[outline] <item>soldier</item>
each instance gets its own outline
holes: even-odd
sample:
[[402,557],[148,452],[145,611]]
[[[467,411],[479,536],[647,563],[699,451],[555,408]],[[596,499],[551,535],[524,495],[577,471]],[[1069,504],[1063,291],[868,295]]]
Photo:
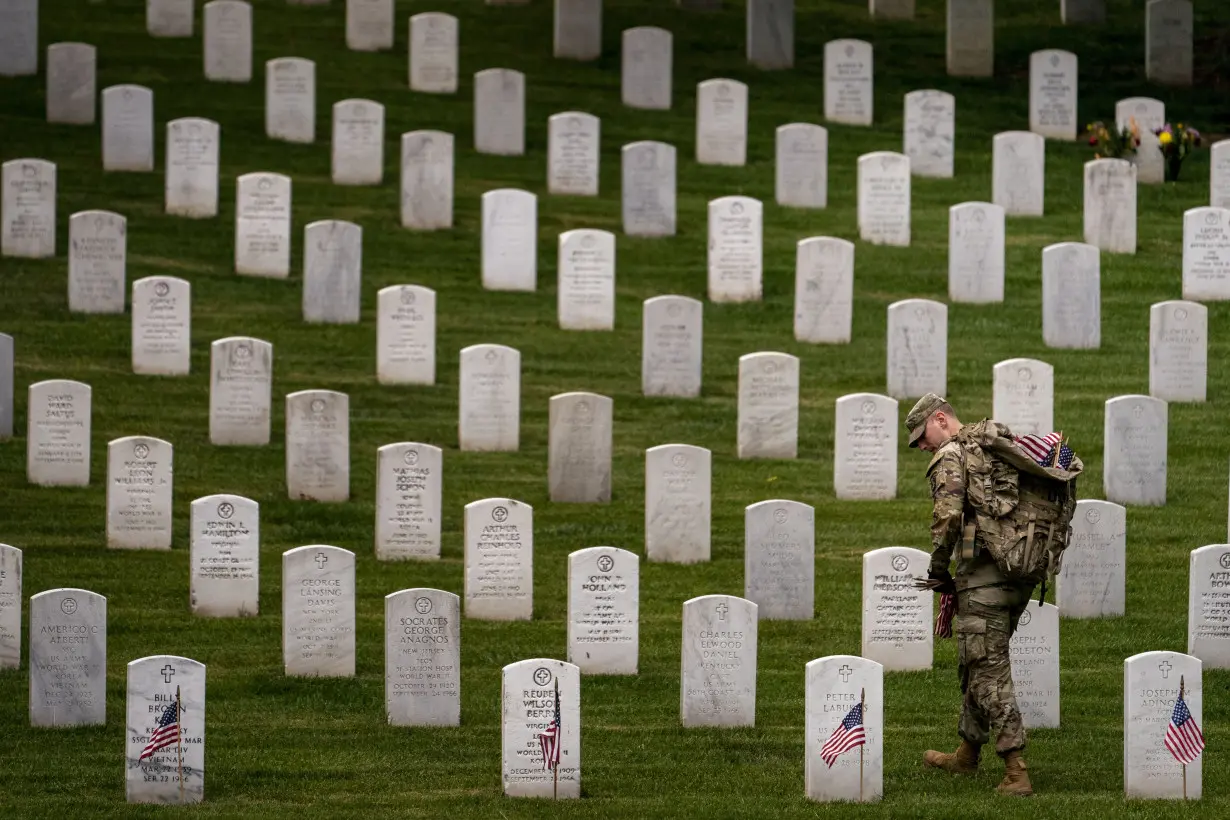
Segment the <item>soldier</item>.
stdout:
[[[910,446],[934,453],[926,471],[933,499],[932,554],[928,575],[930,588],[956,595],[955,629],[958,641],[959,679],[964,698],[958,729],[962,742],[954,754],[926,751],[924,764],[953,773],[974,774],[977,770],[982,746],[988,742],[992,726],[999,727],[994,749],[1005,760],[1006,776],[996,789],[1000,794],[1027,796],[1033,793],[1022,751],[1026,745],[1026,737],[1013,686],[1008,645],[1034,588],[1033,583],[1008,581],[985,547],[985,537],[995,537],[978,530],[967,494],[967,455],[956,437],[963,426],[949,403],[931,392],[918,401],[906,418]],[[950,559],[958,560],[955,580],[949,569]]]

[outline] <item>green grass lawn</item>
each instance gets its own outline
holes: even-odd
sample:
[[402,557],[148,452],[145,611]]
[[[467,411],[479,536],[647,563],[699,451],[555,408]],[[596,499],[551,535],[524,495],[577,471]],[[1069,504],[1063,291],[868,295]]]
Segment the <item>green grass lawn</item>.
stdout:
[[[946,300],[948,206],[991,197],[991,136],[1028,126],[1028,54],[1043,47],[1079,53],[1081,121],[1112,118],[1115,99],[1143,94],[1164,99],[1171,119],[1226,133],[1230,7],[1197,1],[1197,86],[1176,92],[1144,82],[1144,3],[1110,0],[1106,27],[1060,28],[1058,0],[999,0],[994,80],[945,77],[943,0],[920,0],[915,22],[872,24],[863,0],[798,0],[795,70],[768,74],[745,66],[743,4],[710,14],[683,11],[666,0],[606,0],[603,58],[588,65],[551,59],[551,3],[489,8],[477,1],[398,2],[396,50],[376,55],[345,50],[343,0],[318,8],[257,0],[253,83],[241,86],[203,81],[199,13],[195,39],[159,41],[145,35],[143,0],[43,1],[40,42],[83,41],[98,46],[98,88],[131,81],[154,89],[159,164],[155,174],[102,174],[99,128],[45,124],[42,76],[0,80],[0,159],[41,156],[58,164],[58,256],[51,260],[0,260],[0,329],[17,339],[17,439],[0,444],[0,540],[25,550],[25,597],[53,587],[88,587],[109,599],[108,725],[52,732],[28,727],[26,668],[0,673],[0,808],[5,816],[154,816],[157,810],[124,805],[124,665],[147,654],[183,654],[208,664],[207,801],[194,814],[259,816],[394,813],[403,816],[897,816],[1030,817],[1092,812],[1155,816],[1229,812],[1230,674],[1205,672],[1204,806],[1122,802],[1122,660],[1138,651],[1186,648],[1187,552],[1226,539],[1230,304],[1211,303],[1208,404],[1170,406],[1168,506],[1128,510],[1127,617],[1062,624],[1062,730],[1034,731],[1028,757],[1038,798],[1010,803],[989,793],[1001,774],[994,758],[977,779],[955,781],[921,768],[923,750],[955,745],[958,699],[953,641],[937,642],[934,671],[886,677],[884,802],[878,806],[814,806],[803,794],[804,664],[815,657],[859,651],[861,554],[884,545],[928,546],[925,457],[901,446],[898,499],[879,503],[836,502],[832,486],[834,400],[845,393],[885,390],[885,307],[908,296]],[[1148,389],[1148,306],[1180,295],[1182,211],[1208,203],[1207,151],[1188,161],[1182,183],[1139,187],[1139,253],[1102,256],[1102,349],[1049,351],[1041,340],[1041,248],[1081,237],[1083,143],[1047,143],[1046,217],[1008,220],[1005,303],[949,306],[949,397],[968,419],[990,414],[992,364],[1024,355],[1055,365],[1056,419],[1087,463],[1081,494],[1100,498],[1103,401]],[[713,552],[706,565],[642,565],[640,675],[582,681],[583,800],[553,807],[501,797],[499,729],[500,667],[528,657],[565,657],[566,554],[605,544],[643,553],[643,450],[672,441],[713,449]],[[383,706],[383,595],[422,585],[462,593],[462,506],[486,496],[511,496],[535,506],[535,609],[531,623],[463,623],[461,728],[404,730],[386,727]],[[816,618],[761,624],[756,728],[683,731],[678,718],[681,602],[704,593],[743,594],[743,508],[773,497],[816,506]],[[956,178],[914,181],[911,248],[857,246],[853,343],[837,347],[796,344],[792,334],[794,243],[815,234],[856,239],[856,156],[900,147],[904,93],[933,86],[957,95]],[[657,294],[705,295],[706,202],[736,192],[764,200],[764,301],[749,305],[705,305],[704,395],[695,401],[640,396],[641,301]],[[67,219],[76,210],[107,208],[128,216],[128,282],[153,274],[180,275],[193,283],[193,373],[187,378],[134,377],[129,368],[130,318],[67,313]],[[291,679],[281,674],[280,553],[317,542],[358,553],[357,677],[343,680]],[[875,43],[875,127],[830,126],[829,208],[821,211],[784,210],[773,203],[773,129],[821,119],[823,42],[846,36]],[[238,492],[261,502],[262,614],[255,620],[199,620],[188,613],[188,517],[190,500],[214,492]],[[408,439],[444,447],[443,560],[433,563],[376,563],[373,552],[376,447]],[[169,553],[108,552],[104,539],[106,442],[132,434],[159,436],[175,444],[175,548]],[[312,387],[346,391],[351,403],[351,502],[325,506],[285,498],[283,396]],[[614,500],[604,507],[547,502],[547,399],[575,389],[614,397]],[[25,483],[25,397],[28,384],[47,378],[76,378],[94,386],[91,487],[41,490]],[[255,335],[274,343],[274,443],[259,449],[211,447],[208,440],[208,342],[230,335]],[[461,347],[482,342],[509,344],[522,352],[522,449],[514,454],[457,451],[457,358]],[[799,459],[742,463],[735,458],[737,358],[764,349],[801,357]],[[359,326],[306,326],[300,316],[302,226],[327,217],[352,220],[364,227],[363,318]],[[284,282],[233,274],[234,178],[249,171],[277,171],[294,177],[293,277]],[[376,290],[409,282],[438,291],[438,379],[434,387],[380,387],[375,380]],[[556,236],[582,226],[618,232],[617,317],[614,333],[564,332],[556,326]],[[536,294],[483,292],[479,283],[480,195],[506,185],[539,193],[539,288]],[[455,229],[423,235],[398,226],[398,135],[421,127],[457,134]],[[220,215],[204,222],[163,216],[164,122],[183,116],[211,117],[222,125]],[[637,139],[660,139],[678,146],[679,235],[658,241],[619,235],[619,146]],[[329,183],[330,106],[352,96],[386,104],[385,184],[367,189]],[[472,74],[499,65],[527,73],[527,156],[481,157],[472,151]],[[601,196],[595,200],[546,196],[546,117],[572,108],[602,117]],[[750,84],[748,166],[700,167],[694,163],[695,84],[722,75]],[[667,113],[623,109],[619,102],[619,32],[633,25],[661,25],[675,32],[674,108]],[[263,135],[263,61],[297,55],[317,61],[317,144],[272,143]],[[461,18],[461,85],[455,96],[413,95],[406,87],[406,21],[411,12],[443,9]]]

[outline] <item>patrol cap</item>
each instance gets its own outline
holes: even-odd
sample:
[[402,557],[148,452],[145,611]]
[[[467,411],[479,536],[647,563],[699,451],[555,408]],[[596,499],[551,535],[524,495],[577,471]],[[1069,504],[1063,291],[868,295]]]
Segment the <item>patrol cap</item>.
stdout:
[[909,447],[914,448],[918,446],[918,441],[924,433],[927,421],[934,412],[947,403],[945,399],[934,393],[927,393],[914,406],[907,415],[905,423],[909,434]]

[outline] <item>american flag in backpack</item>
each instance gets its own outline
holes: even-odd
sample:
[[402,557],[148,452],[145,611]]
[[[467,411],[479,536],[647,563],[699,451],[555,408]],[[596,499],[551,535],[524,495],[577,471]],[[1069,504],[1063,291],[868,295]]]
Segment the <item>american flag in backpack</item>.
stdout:
[[1046,467],[1056,467],[1067,470],[1071,465],[1075,455],[1066,442],[1061,432],[1053,432],[1045,435],[1034,434],[1014,436],[1014,443],[1041,466]]

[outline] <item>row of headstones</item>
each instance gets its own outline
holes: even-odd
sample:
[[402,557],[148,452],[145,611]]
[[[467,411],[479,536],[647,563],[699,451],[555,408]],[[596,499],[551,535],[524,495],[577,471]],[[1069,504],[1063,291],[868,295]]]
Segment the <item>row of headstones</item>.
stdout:
[[[605,547],[570,554],[569,656],[578,663],[534,659],[504,667],[502,690],[502,764],[505,791],[514,795],[544,795],[556,788],[553,776],[531,766],[538,733],[548,727],[558,698],[562,796],[578,796],[580,773],[580,677],[583,672],[636,674],[636,578],[619,575],[614,562],[622,558],[635,568],[635,556]],[[154,655],[128,664],[128,800],[195,803],[203,798],[204,665],[182,658]],[[894,669],[868,657],[830,656],[807,664],[807,793],[815,799],[877,799],[882,792],[883,671]],[[56,589],[33,596],[30,603],[30,720],[34,726],[105,725],[106,598],[84,589]],[[391,726],[460,726],[460,617],[458,596],[438,589],[409,589],[385,596],[386,709]],[[707,595],[684,602],[682,624],[681,723],[691,726],[751,726],[755,724],[759,608],[753,601],[728,595]],[[333,547],[302,547],[284,554],[284,655],[287,675],[354,675],[354,555]],[[1172,675],[1181,676],[1188,708],[1202,722],[1202,658],[1173,652],[1149,652],[1125,660],[1125,786],[1128,796],[1200,797],[1200,761],[1182,770],[1167,760],[1161,740],[1178,692]],[[1030,603],[1010,644],[1013,677],[1024,721],[1028,727],[1059,727],[1059,636],[1057,607]],[[864,702],[863,724],[869,740],[856,770],[851,756],[835,770],[818,766],[821,745],[851,708]],[[921,551],[887,547],[864,556],[864,643],[866,647],[867,573],[873,558],[885,564],[871,569],[877,589],[891,590]],[[173,752],[143,754],[169,705],[177,704],[180,740]],[[1193,552],[1193,578],[1200,560],[1218,567],[1230,562],[1230,548],[1219,544]],[[885,596],[900,626],[883,630],[883,640],[907,640],[899,597]],[[632,648],[633,668],[596,668],[594,652],[608,659]],[[0,568],[20,567],[20,552],[0,545]],[[588,596],[588,607],[574,607],[573,591]]]

